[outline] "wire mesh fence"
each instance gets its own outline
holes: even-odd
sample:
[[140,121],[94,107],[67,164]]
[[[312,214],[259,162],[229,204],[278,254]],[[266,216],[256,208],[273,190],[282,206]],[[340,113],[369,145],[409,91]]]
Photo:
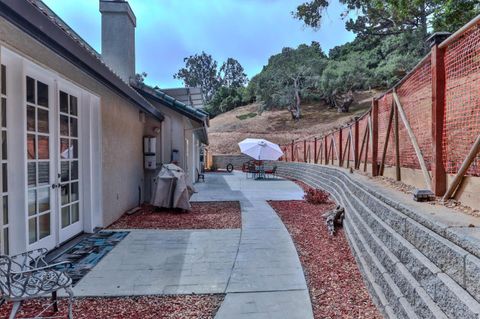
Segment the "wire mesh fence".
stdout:
[[[397,167],[421,170],[424,162],[424,169],[431,171],[433,166],[442,165],[447,174],[457,174],[480,132],[480,19],[477,17],[470,26],[446,41],[446,46],[431,52],[403,79],[393,88],[373,100],[374,107],[356,121],[334,131],[317,137],[317,153],[315,153],[315,140],[299,141],[293,142],[294,155],[290,144],[282,147],[286,151],[285,160],[336,165],[345,167],[350,166],[364,170],[369,166],[372,173],[376,171],[375,167]],[[438,104],[443,108],[442,131],[440,145],[442,150],[440,159],[434,156],[436,143],[433,132],[438,124],[432,118]],[[480,176],[480,155],[478,154],[465,175]],[[445,76],[438,76],[432,65],[433,59],[438,59],[438,53],[442,60],[441,69]],[[440,104],[434,103],[436,96],[445,96]],[[442,89],[442,95],[438,93],[438,88]],[[398,103],[394,97],[395,93],[398,97]],[[397,155],[396,149],[400,150]]]

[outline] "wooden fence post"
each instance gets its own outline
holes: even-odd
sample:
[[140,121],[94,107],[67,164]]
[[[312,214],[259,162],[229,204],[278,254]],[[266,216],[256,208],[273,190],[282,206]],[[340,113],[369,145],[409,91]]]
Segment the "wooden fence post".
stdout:
[[359,160],[359,119],[357,118],[355,119],[354,128],[354,137],[353,135],[354,143],[353,141],[354,149],[354,155],[353,153],[354,159],[354,168],[357,169],[360,158]]
[[394,107],[394,138],[395,154],[396,174],[396,179],[397,181],[401,181],[401,171],[400,154],[400,150],[399,129],[399,124],[398,111],[396,107]]
[[318,164],[317,146],[317,139],[315,136],[314,141],[314,163],[317,164]]
[[384,170],[386,158],[386,155],[388,148],[390,138],[390,134],[393,120],[394,116],[395,102],[392,102],[387,129],[386,134],[384,145],[383,149],[382,154],[379,171],[379,175],[383,176],[384,174]]
[[431,111],[432,117],[432,161],[431,165],[432,175],[432,190],[437,196],[441,196],[445,194],[447,186],[445,168],[443,164],[443,131],[445,104],[445,82],[444,49],[440,49],[436,43],[432,48],[431,53],[432,90],[432,107]]
[[303,145],[304,143],[304,153],[303,160],[306,164],[307,160],[307,141],[305,138]]
[[372,101],[372,120],[371,122],[372,126],[371,131],[372,129],[372,176],[378,176],[378,102],[379,101],[374,98]]
[[339,161],[338,166],[343,166],[343,144],[342,146],[343,140],[343,128],[340,128],[339,133],[339,138],[338,155],[338,159]]
[[324,164],[327,165],[328,165],[328,135],[325,135],[324,138]]
[[295,160],[294,152],[295,142],[296,141],[292,140],[291,149],[291,162],[294,162]]

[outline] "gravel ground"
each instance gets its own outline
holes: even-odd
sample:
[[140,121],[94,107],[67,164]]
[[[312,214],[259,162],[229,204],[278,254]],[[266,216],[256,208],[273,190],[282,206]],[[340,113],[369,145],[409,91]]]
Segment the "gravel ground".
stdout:
[[323,214],[334,207],[334,203],[318,205],[310,204],[304,201],[269,201],[270,205],[274,208],[288,229],[295,243],[306,276],[312,302],[315,318],[383,318],[380,314],[371,300],[348,244],[343,229],[340,229],[334,237],[330,237],[327,233]]
[[[480,211],[471,207],[467,206],[463,204],[459,201],[454,199],[450,199],[444,202],[443,203],[442,197],[436,197],[434,201],[428,202],[427,203],[433,206],[443,206],[452,209],[456,211],[476,217],[480,217]],[[413,194],[415,187],[404,183],[400,181],[397,181],[391,178],[381,176],[377,177],[366,176],[381,184],[407,194],[412,195],[413,199]]]
[[111,229],[228,229],[241,228],[241,215],[240,204],[237,202],[193,202],[191,211],[183,212],[171,209],[164,209],[158,210],[152,206],[143,206],[140,211],[132,215],[125,214],[108,228]]
[[[159,297],[149,296],[122,298],[80,298],[75,301],[73,317],[77,319],[119,319],[134,318],[143,319],[149,318],[202,319],[213,318],[224,298],[224,295],[187,295],[185,296],[163,296]],[[50,301],[42,298],[34,301],[25,302],[16,318],[21,318],[32,317],[38,314]],[[61,318],[66,318],[67,310],[67,305],[66,300],[61,299],[59,305],[59,313],[52,313],[50,308],[43,316],[55,316]],[[11,304],[6,304],[0,308],[0,318],[7,318],[11,308]]]

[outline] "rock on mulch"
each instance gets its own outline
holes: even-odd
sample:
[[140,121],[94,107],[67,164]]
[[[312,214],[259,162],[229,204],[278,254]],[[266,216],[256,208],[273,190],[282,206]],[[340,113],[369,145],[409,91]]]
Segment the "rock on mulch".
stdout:
[[[76,300],[73,309],[73,316],[77,319],[117,319],[136,318],[140,319],[159,318],[205,319],[214,318],[216,312],[224,299],[224,295],[186,295],[184,296],[150,296],[119,298],[81,298]],[[17,316],[17,318],[33,317],[38,314],[49,301],[45,299],[37,299],[37,300],[25,302]],[[67,312],[67,304],[65,300],[60,299],[58,313],[54,313],[49,309],[42,316],[55,316],[61,318],[66,318]],[[5,304],[0,309],[0,318],[7,318],[11,308],[11,304]]]
[[310,293],[315,318],[383,318],[380,314],[371,300],[347,241],[343,229],[339,230],[333,238],[328,235],[323,214],[334,208],[334,204],[313,205],[303,201],[269,201],[270,204],[281,218],[292,236],[296,246],[306,277]]
[[111,229],[230,229],[241,228],[241,211],[239,202],[193,202],[191,211],[181,212],[183,211],[172,209],[158,209],[153,206],[146,205],[138,212],[132,215],[125,214],[108,228]]

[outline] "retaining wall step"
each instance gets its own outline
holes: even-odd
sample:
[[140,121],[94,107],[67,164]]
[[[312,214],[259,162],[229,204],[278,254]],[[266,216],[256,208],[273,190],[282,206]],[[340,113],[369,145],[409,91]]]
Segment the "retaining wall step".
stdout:
[[[445,227],[427,227],[432,221],[421,223],[421,212],[414,212],[406,208],[399,209],[400,204],[391,205],[390,201],[384,201],[382,196],[375,196],[373,191],[344,172],[337,169],[318,165],[282,162],[277,164],[279,174],[288,178],[300,180],[311,186],[327,190],[337,202],[346,208],[347,213],[346,226],[347,236],[362,271],[367,273],[364,277],[377,305],[385,316],[390,317],[392,313],[399,317],[417,316],[421,318],[480,318],[479,269],[480,261],[477,257],[438,233],[445,233]],[[380,298],[378,289],[381,289],[384,298]]]

